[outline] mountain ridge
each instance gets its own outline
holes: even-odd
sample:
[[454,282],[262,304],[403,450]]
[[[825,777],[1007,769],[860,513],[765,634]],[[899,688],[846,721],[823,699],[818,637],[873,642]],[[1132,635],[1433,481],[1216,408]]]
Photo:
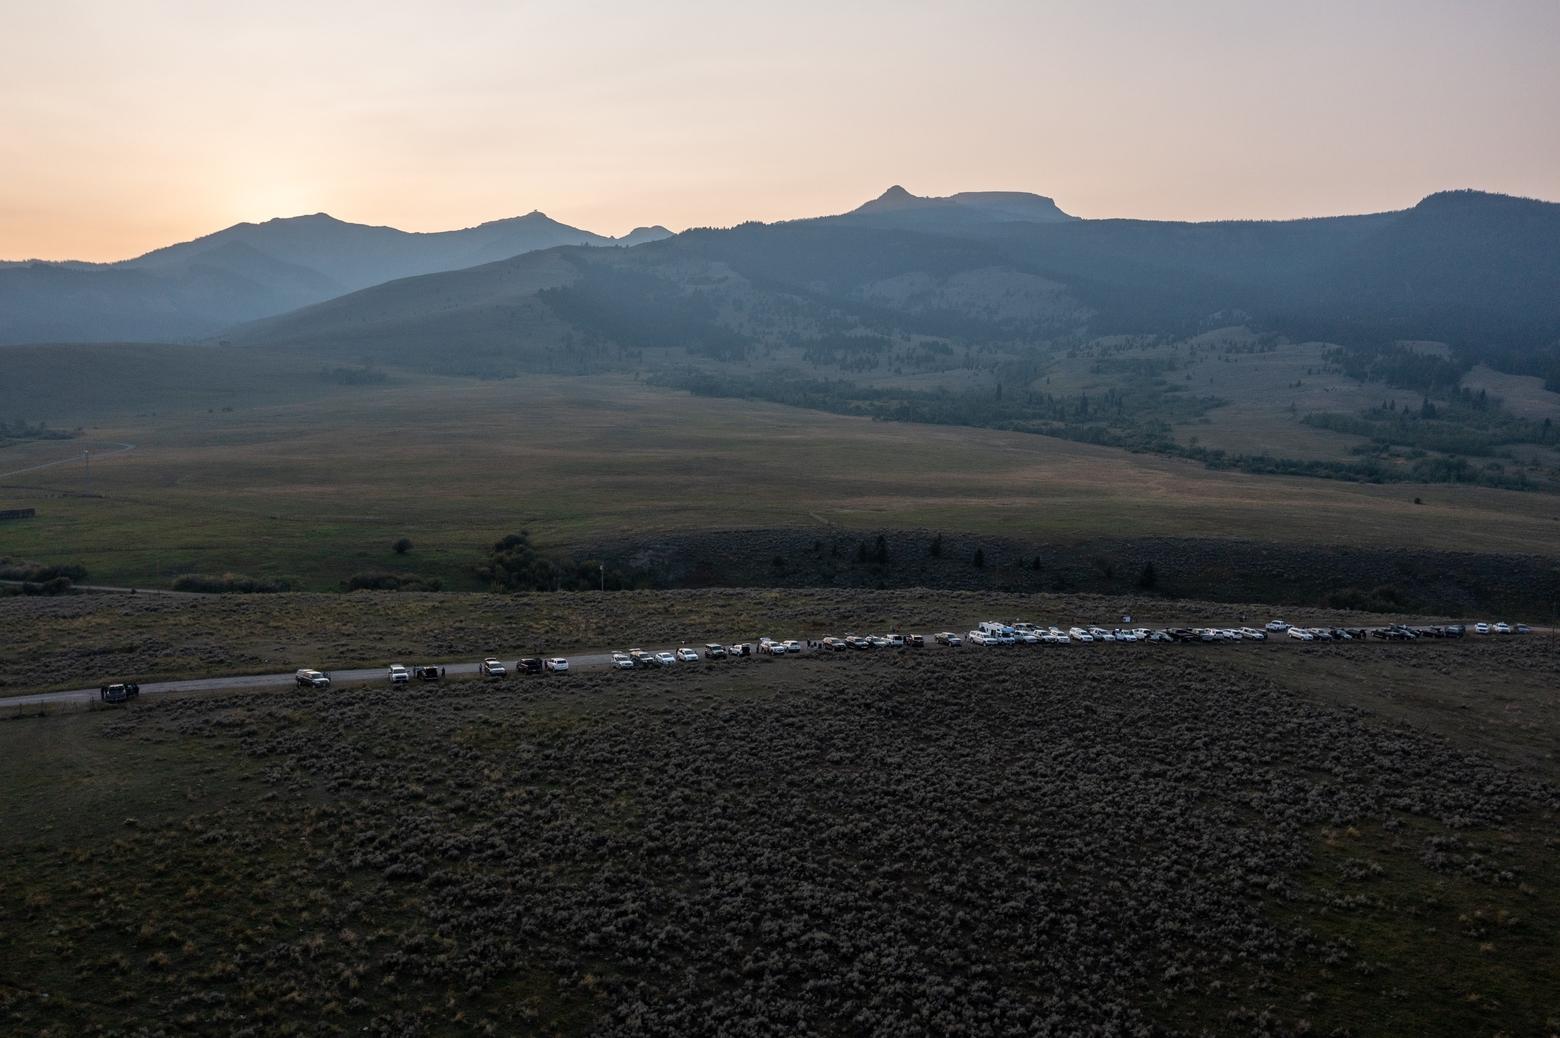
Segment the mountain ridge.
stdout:
[[[1094,330],[1153,332],[1196,325],[1206,314],[1238,311],[1269,315],[1288,329],[1340,335],[1414,328],[1433,310],[1432,331],[1467,339],[1491,321],[1524,342],[1544,341],[1560,291],[1560,204],[1468,189],[1433,192],[1409,208],[1379,213],[1266,221],[1168,221],[1075,218],[1042,194],[975,190],[942,197],[918,196],[896,185],[843,215],[670,234],[663,226],[645,226],[616,239],[561,224],[538,210],[451,231],[417,232],[346,222],[323,212],[240,224],[114,264],[16,263],[0,266],[0,342],[203,338],[261,320],[269,331],[288,326],[287,315],[328,300],[347,299],[363,289],[435,274],[457,273],[541,250],[659,244],[657,255],[715,264],[710,276],[720,281],[732,269],[758,281],[778,281],[806,294],[845,292],[839,305],[910,306],[924,325],[935,306],[1002,314],[998,324],[1051,311],[1070,320],[1087,311]],[[1021,329],[1029,336],[1061,334],[1061,326],[1039,323]],[[735,242],[742,250],[728,261],[717,254]],[[629,267],[654,267],[660,259],[649,256]],[[1404,337],[1435,338],[1422,329]],[[480,306],[497,298],[485,289]]]
[[108,339],[189,339],[211,335],[226,327],[282,313],[396,279],[471,267],[561,245],[629,247],[671,236],[659,225],[641,226],[621,240],[573,227],[535,211],[447,231],[413,232],[387,226],[350,223],[323,212],[234,224],[214,232],[111,263],[28,261],[0,263],[0,343],[48,340],[85,341]]
[[[1367,348],[1416,339],[1464,344],[1484,356],[1547,356],[1551,343],[1560,343],[1560,205],[1472,192],[1386,213],[1267,222],[1199,222],[1108,220],[951,222],[929,228],[830,218],[690,231],[642,250],[549,249],[545,278],[535,256],[518,257],[504,278],[488,266],[399,282],[396,293],[355,293],[331,301],[328,323],[317,312],[279,315],[234,336],[241,341],[363,352],[379,341],[402,343],[399,362],[416,353],[419,341],[457,344],[474,353],[521,350],[515,331],[525,326],[542,352],[555,332],[559,345],[597,343],[622,353],[681,345],[726,360],[829,334],[1037,344],[1100,335],[1191,335],[1239,313],[1263,330]],[[416,336],[401,333],[400,298],[419,294],[444,308],[413,316]]]

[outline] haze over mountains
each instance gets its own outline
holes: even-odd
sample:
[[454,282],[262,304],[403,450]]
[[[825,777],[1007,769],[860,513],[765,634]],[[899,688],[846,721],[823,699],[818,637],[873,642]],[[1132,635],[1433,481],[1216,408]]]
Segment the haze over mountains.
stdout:
[[671,235],[664,227],[640,227],[619,240],[562,224],[537,211],[526,215],[453,231],[423,233],[344,222],[323,213],[236,225],[191,241],[171,245],[128,260],[110,264],[25,262],[0,264],[0,342],[181,339],[212,334],[230,325],[283,312],[397,278],[469,267],[555,246],[630,246]]
[[1073,219],[1039,196],[971,195],[922,200],[895,191],[838,217],[718,230],[695,230],[634,250],[555,250],[371,288],[237,330],[233,338],[454,370],[484,369],[498,356],[523,369],[567,341],[575,363],[588,362],[582,344],[629,351],[682,348],[716,358],[737,359],[771,346],[846,334],[936,338],[961,344],[1065,342],[1102,334],[1182,335],[1230,324],[1365,347],[1407,339],[1444,341],[1511,370],[1550,377],[1560,336],[1560,205],[1468,191],[1434,194],[1408,210],[1361,216],[1270,222],[1191,223]]
[[227,337],[237,342],[300,346],[319,353],[453,371],[524,370],[544,355],[589,366],[595,354],[673,347],[712,358],[737,359],[776,343],[865,334],[965,344],[1066,342],[1103,334],[1179,335],[1228,324],[1367,347],[1406,338],[1444,341],[1510,370],[1552,376],[1560,353],[1560,204],[1467,191],[1443,192],[1396,212],[1290,221],[1193,223],[1072,217],[1043,195],[979,191],[927,199],[897,188],[841,216],[680,233],[649,227],[617,241],[557,223],[539,213],[453,232],[422,234],[344,223],[322,214],[236,227],[107,268],[33,264],[0,269],[0,341]]

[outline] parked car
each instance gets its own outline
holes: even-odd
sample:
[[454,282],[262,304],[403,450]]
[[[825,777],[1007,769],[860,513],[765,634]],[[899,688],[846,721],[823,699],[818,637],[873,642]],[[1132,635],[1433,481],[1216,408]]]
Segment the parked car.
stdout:
[[329,676],[323,672],[311,669],[300,669],[296,672],[295,679],[298,686],[321,689],[330,687],[331,682]]
[[934,641],[936,644],[948,646],[961,644],[962,640],[955,632],[938,632],[934,636]]
[[683,647],[676,650],[676,657],[679,662],[697,662],[699,659],[699,655],[693,648]]
[[897,648],[903,648],[905,645],[905,639],[903,635],[895,633],[891,633],[884,636],[884,638],[887,643],[888,647]]
[[569,661],[565,658],[547,658],[544,663],[545,671],[552,673],[566,673],[569,669]]
[[787,653],[801,653],[803,650],[800,641],[794,640],[787,640],[783,643]]
[[393,664],[388,666],[388,680],[393,685],[401,685],[409,683],[410,679],[410,672],[405,666],[398,664]]
[[1079,627],[1071,627],[1067,633],[1072,641],[1087,643],[1091,643],[1095,640],[1093,635],[1089,631]]
[[905,636],[905,644],[909,647],[925,647],[925,637],[920,634],[912,634]]
[[711,659],[723,658],[727,656],[727,650],[721,645],[717,643],[710,643],[705,646],[704,651],[704,658]]
[[518,659],[515,668],[517,674],[537,674],[544,673],[544,660],[538,656]]
[[140,689],[138,684],[133,682],[120,682],[100,685],[100,700],[105,703],[116,704],[121,704],[138,697]]
[[1520,634],[1530,634],[1532,630],[1531,626],[1523,623],[1518,623],[1513,629],[1513,633]]
[[412,669],[413,676],[420,681],[439,681],[444,677],[443,668],[436,665],[415,665]]
[[1484,622],[1480,622],[1474,625],[1475,633],[1482,635],[1488,635],[1491,631],[1490,625]]
[[888,639],[880,635],[867,636],[867,641],[870,648],[878,649],[890,647]]
[[1314,636],[1309,631],[1299,628],[1291,627],[1287,629],[1288,637],[1296,640],[1308,642],[1314,640]]
[[1038,644],[1041,638],[1031,630],[1020,631],[1016,630],[1012,637],[1018,642],[1026,644]]
[[663,666],[674,666],[678,661],[676,656],[671,651],[663,651],[655,654],[654,658]]
[[752,649],[750,643],[738,643],[727,646],[728,655],[735,657],[741,656],[745,657],[751,655]]
[[829,636],[822,639],[820,643],[823,650],[828,651],[843,651],[849,647],[843,639],[833,636]]
[[1248,627],[1239,628],[1239,632],[1244,639],[1258,641],[1266,640],[1267,636],[1264,630]]
[[971,630],[965,637],[970,643],[978,645],[987,645],[995,643],[995,636],[981,630]]
[[506,667],[497,658],[485,658],[479,665],[479,674],[486,677],[506,677],[508,672]]
[[613,669],[617,669],[628,670],[635,669],[636,665],[634,659],[624,652],[613,652],[611,658],[611,665]]
[[1494,634],[1509,634],[1513,633],[1511,625],[1504,622],[1499,622],[1494,625],[1493,630]]
[[1275,619],[1269,622],[1264,626],[1266,630],[1273,633],[1282,633],[1288,630],[1290,625],[1283,621]]

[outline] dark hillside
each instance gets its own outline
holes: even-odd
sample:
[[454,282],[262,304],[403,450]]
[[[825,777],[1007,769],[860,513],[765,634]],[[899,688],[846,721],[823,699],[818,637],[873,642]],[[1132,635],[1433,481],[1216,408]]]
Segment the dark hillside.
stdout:
[[[708,297],[704,320],[756,343],[770,332],[740,314],[767,309],[822,308],[809,321],[846,317],[844,328],[982,340],[998,336],[1040,342],[1083,334],[1173,335],[1234,323],[1359,346],[1379,346],[1397,338],[1452,342],[1470,358],[1514,365],[1509,349],[1542,350],[1560,338],[1560,205],[1468,192],[1433,196],[1406,212],[1283,222],[1180,223],[1136,221],[989,222],[943,226],[935,234],[836,219],[694,231],[627,253],[574,253],[568,262],[581,271],[600,264],[660,278],[667,293]],[[392,337],[401,321],[417,326],[419,335],[465,333],[507,336],[506,322],[475,319],[471,308],[513,306],[519,297],[554,286],[516,280],[501,300],[470,291],[465,283],[487,284],[494,272],[481,268],[344,298],[328,309],[295,314],[267,326],[266,339],[284,327],[288,338],[326,343],[345,326],[372,327]],[[429,289],[452,303],[410,311],[403,298],[423,299]],[[637,323],[654,327],[666,314],[652,307]],[[645,293],[632,292],[616,305],[628,314]]]

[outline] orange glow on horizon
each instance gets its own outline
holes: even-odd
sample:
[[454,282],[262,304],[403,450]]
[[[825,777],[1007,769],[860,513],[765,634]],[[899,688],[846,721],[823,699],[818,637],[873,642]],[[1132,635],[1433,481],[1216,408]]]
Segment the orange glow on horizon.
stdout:
[[718,5],[684,0],[657,5],[443,2],[305,4],[289,0],[244,10],[182,0],[69,0],[8,11],[0,57],[0,258],[117,260],[242,221],[323,211],[345,220],[420,230],[450,229],[541,209],[560,221],[609,235],[656,222],[675,229],[846,211],[896,182],[921,195],[984,189],[1035,190],[1076,215],[1186,219],[1291,217],[1402,208],[1433,191],[1461,186],[1560,199],[1560,66],[1548,52],[1560,34],[1560,5],[1543,0],[1510,0],[1490,6],[1415,0],[1282,6],[1223,0],[1167,5],[1138,0],[1051,2]]

